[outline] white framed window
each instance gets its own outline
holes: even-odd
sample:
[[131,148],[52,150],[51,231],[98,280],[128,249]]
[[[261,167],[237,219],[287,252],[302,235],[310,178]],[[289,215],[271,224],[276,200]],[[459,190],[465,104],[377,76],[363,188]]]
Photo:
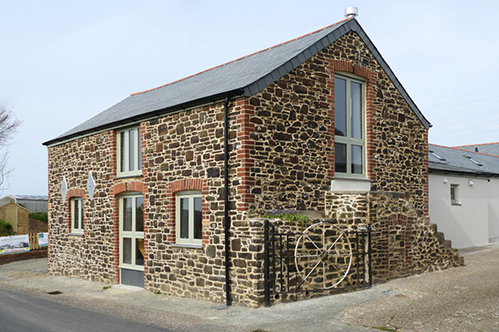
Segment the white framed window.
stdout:
[[365,178],[366,169],[365,144],[365,85],[363,81],[349,76],[340,75],[336,75],[334,88],[335,116],[335,172],[336,176],[350,178]]
[[71,209],[71,232],[77,234],[83,234],[84,232],[83,219],[83,200],[80,196],[75,198],[70,199]]
[[176,239],[178,244],[183,244],[202,245],[202,196],[200,191],[186,191],[184,192],[177,193],[176,198]]
[[128,194],[120,197],[119,203],[120,207],[119,218],[120,216],[120,267],[135,270],[143,271],[144,267],[144,202],[141,194]]
[[451,204],[454,205],[460,205],[459,186],[458,184],[451,184],[450,187],[450,196]]
[[142,167],[141,142],[140,127],[134,127],[122,130],[118,132],[118,174],[122,176],[131,175],[140,175]]

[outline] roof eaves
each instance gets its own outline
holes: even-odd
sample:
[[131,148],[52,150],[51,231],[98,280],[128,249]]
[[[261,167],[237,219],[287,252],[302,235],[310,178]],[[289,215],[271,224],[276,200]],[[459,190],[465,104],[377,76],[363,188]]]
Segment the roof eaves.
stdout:
[[244,89],[235,89],[230,91],[225,92],[212,96],[210,96],[178,105],[141,114],[137,116],[104,124],[104,125],[78,132],[73,133],[69,135],[63,135],[42,143],[41,145],[50,146],[73,140],[79,138],[114,128],[121,127],[156,117],[171,113],[193,108],[197,106],[215,102],[221,100],[226,97],[231,97],[229,98],[240,96],[244,94]]

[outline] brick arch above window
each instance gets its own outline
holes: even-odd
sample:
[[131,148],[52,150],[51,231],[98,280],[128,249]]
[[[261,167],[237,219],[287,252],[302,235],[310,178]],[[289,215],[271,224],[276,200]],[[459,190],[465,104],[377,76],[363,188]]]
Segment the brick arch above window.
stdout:
[[147,185],[142,182],[138,181],[134,181],[130,182],[126,182],[118,183],[112,186],[111,189],[111,195],[115,196],[116,195],[126,192],[139,192],[143,193],[148,190],[147,189]]
[[171,185],[171,192],[174,193],[181,191],[194,190],[200,191],[204,194],[208,193],[207,192],[207,186],[204,179],[183,179],[181,180],[177,180],[172,182]]
[[76,188],[74,189],[69,189],[67,192],[66,196],[66,200],[68,200],[75,197],[84,197],[85,195],[85,189],[80,189]]
[[168,194],[170,203],[167,208],[168,213],[170,217],[167,223],[170,231],[167,237],[168,242],[172,243],[176,243],[177,239],[176,232],[176,211],[175,206],[176,198],[176,194],[185,191],[197,191],[201,192],[202,196],[203,225],[202,228],[202,243],[206,245],[209,241],[208,237],[205,231],[208,227],[208,219],[206,216],[206,212],[210,209],[206,200],[206,196],[209,192],[209,189],[205,179],[182,179],[171,182],[168,190]]
[[332,69],[336,72],[342,72],[351,73],[366,79],[367,81],[371,82],[376,79],[376,73],[367,68],[351,62],[343,60],[332,60]]

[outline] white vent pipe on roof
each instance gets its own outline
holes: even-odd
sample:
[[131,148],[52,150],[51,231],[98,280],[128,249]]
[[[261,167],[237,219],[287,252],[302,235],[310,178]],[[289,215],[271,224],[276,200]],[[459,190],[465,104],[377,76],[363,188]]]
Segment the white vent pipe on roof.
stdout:
[[357,17],[358,15],[358,8],[356,7],[350,6],[345,9],[345,17],[349,18],[353,16],[353,17]]

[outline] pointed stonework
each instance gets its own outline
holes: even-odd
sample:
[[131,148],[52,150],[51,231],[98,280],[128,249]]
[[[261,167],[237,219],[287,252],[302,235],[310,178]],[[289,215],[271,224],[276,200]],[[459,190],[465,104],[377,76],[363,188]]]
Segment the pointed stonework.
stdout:
[[87,181],[87,185],[86,187],[89,194],[89,196],[92,200],[94,192],[95,188],[95,182],[92,175],[92,172],[89,172],[89,175]]
[[66,200],[67,190],[68,190],[67,186],[67,182],[66,181],[65,176],[63,176],[60,189],[63,200],[64,201]]

